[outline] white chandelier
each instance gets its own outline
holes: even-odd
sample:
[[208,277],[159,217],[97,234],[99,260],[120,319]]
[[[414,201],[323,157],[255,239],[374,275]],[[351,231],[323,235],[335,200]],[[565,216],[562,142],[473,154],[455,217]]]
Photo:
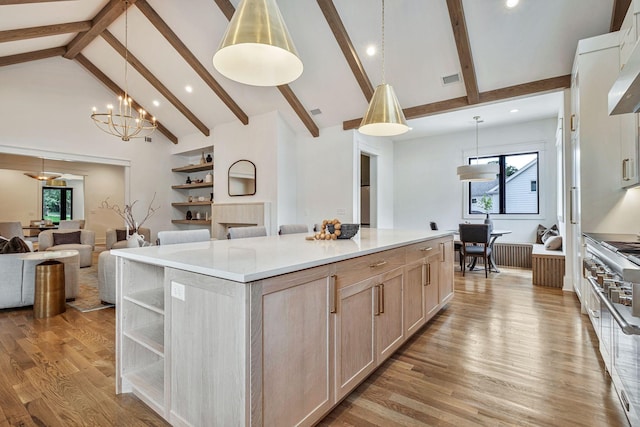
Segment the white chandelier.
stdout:
[[93,107],[93,111],[91,117],[98,128],[105,132],[118,137],[123,141],[128,141],[133,138],[140,138],[147,137],[153,133],[157,127],[155,116],[147,119],[145,110],[141,108],[136,111],[133,105],[133,100],[128,95],[127,68],[128,70],[128,14],[129,0],[124,0],[125,14],[125,54],[124,67],[125,87],[124,96],[119,96],[118,108],[115,112],[112,104],[107,105],[108,113],[98,113],[96,107]]
[[491,181],[495,180],[496,176],[499,172],[499,165],[494,163],[482,164],[478,164],[479,159],[478,148],[478,124],[483,120],[480,120],[480,116],[474,116],[473,118],[476,123],[476,164],[470,164],[459,166],[457,169],[457,173],[461,181],[470,181],[474,182]]

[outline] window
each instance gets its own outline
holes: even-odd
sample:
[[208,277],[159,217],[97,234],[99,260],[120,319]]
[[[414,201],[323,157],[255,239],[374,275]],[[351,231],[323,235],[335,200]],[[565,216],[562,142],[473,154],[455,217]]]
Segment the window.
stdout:
[[[539,175],[538,160],[539,156],[537,152],[480,157],[477,161],[478,164],[497,163],[500,171],[495,180],[488,182],[469,182],[468,214],[486,213],[499,214],[539,214],[539,194],[538,187]],[[469,159],[470,164],[475,164],[477,159]]]
[[59,224],[60,220],[72,220],[72,194],[73,188],[55,187],[43,187],[42,192],[42,219],[46,220],[50,220],[55,224]]

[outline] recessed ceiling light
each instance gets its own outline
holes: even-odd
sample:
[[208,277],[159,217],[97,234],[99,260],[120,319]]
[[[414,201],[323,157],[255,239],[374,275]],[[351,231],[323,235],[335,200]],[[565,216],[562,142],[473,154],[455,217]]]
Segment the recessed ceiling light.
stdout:
[[513,109],[509,111],[511,112],[509,113],[516,113],[520,111],[517,109]]
[[186,85],[188,86],[185,86],[185,90],[189,93],[192,93],[193,89],[190,85]]
[[155,107],[158,107],[160,104],[160,102],[156,100],[153,100],[152,102]]
[[367,47],[366,52],[368,56],[374,56],[376,53],[376,47],[375,45],[371,45]]
[[513,8],[517,6],[519,2],[519,0],[506,0],[505,5],[509,8]]

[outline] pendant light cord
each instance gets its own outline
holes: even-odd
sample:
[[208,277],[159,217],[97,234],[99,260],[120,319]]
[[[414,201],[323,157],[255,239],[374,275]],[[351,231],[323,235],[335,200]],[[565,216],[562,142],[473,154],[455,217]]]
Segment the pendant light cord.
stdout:
[[125,12],[125,62],[124,66],[125,88],[125,92],[124,97],[126,102],[128,95],[128,77],[127,73],[128,67],[128,4],[128,0],[124,0]]
[[385,70],[385,2],[386,1],[382,0],[382,17],[381,21],[382,35],[382,41],[381,45],[382,51],[382,83],[384,84],[386,83]]
[[476,164],[480,163],[479,162],[479,152],[478,133],[478,127],[480,116],[474,116],[474,119],[476,123]]

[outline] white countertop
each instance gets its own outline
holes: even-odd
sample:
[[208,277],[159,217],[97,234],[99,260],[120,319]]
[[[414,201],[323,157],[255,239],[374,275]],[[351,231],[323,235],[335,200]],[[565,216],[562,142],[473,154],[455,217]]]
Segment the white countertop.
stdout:
[[351,239],[324,241],[310,241],[305,239],[310,233],[268,236],[230,240],[215,240],[204,242],[126,249],[110,250],[113,255],[150,264],[164,266],[245,283],[369,254],[443,236],[452,235],[452,231],[410,230],[374,229],[363,228]]

